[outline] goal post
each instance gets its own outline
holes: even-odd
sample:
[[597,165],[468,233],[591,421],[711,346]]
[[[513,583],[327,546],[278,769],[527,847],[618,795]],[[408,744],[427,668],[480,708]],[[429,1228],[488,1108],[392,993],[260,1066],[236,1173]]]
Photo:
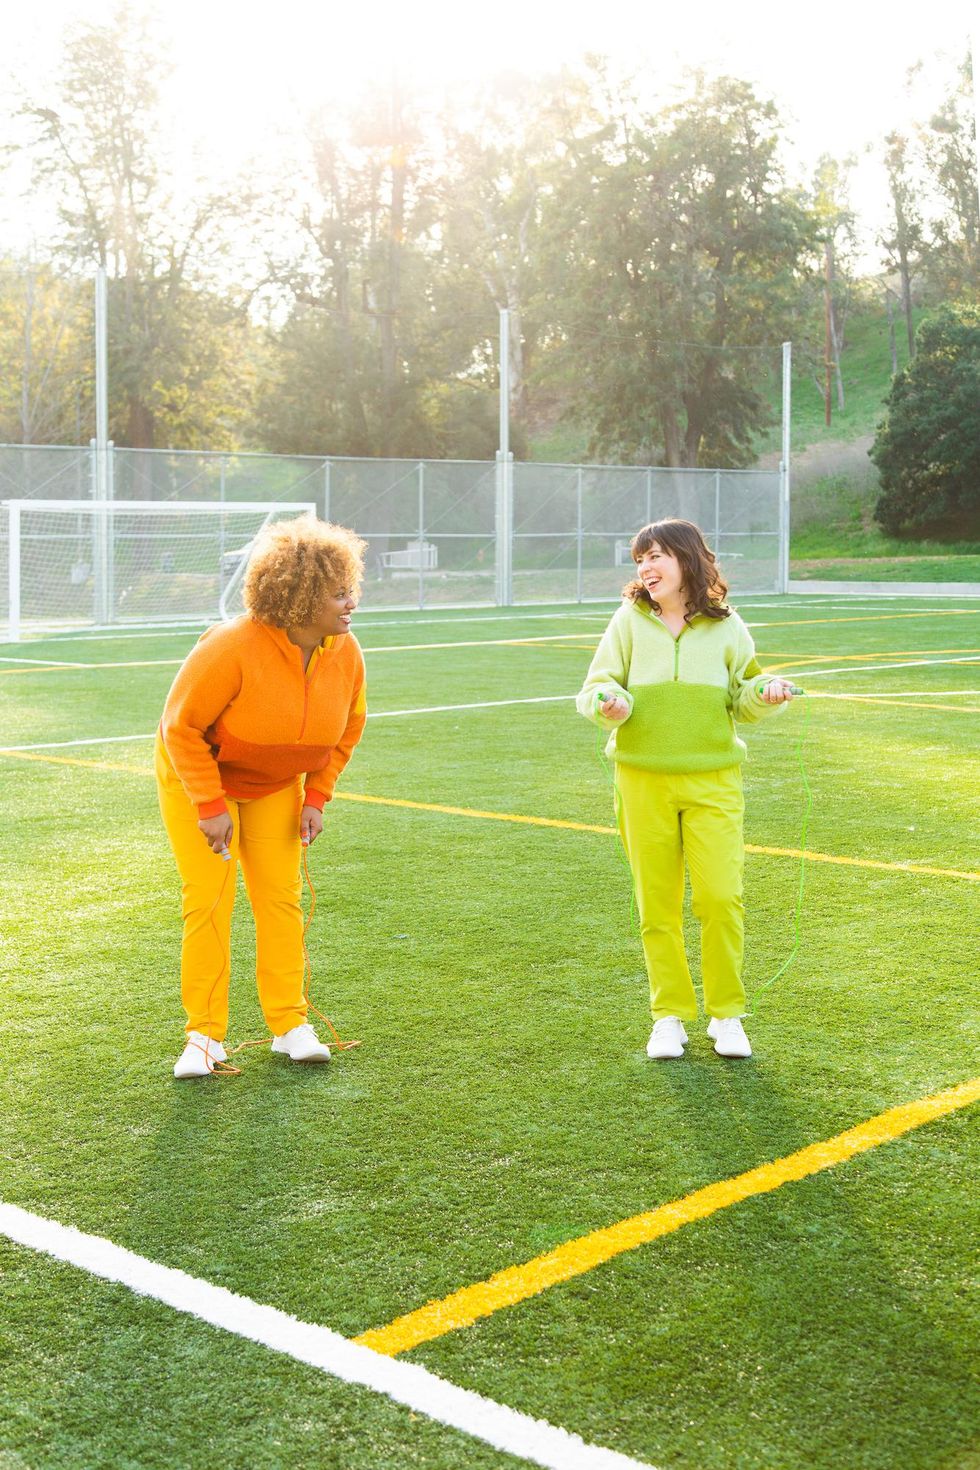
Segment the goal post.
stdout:
[[6,499],[0,502],[5,531],[8,641],[19,642],[25,633],[132,624],[151,625],[214,621],[239,611],[241,585],[252,545],[259,532],[273,520],[318,512],[314,502]]

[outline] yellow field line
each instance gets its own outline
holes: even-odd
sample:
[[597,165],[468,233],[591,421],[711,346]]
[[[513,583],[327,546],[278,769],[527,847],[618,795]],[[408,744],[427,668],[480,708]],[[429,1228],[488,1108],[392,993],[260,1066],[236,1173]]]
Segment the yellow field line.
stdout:
[[[544,652],[565,651],[584,651],[595,652],[598,640],[594,643],[586,644],[560,643],[545,647],[539,644],[532,644],[528,641],[526,646],[533,646]],[[524,646],[525,640],[511,640],[516,645]]]
[[[335,792],[334,800],[438,813],[474,819],[617,836],[616,827],[528,815],[466,808],[454,805],[430,803],[351,792]],[[975,882],[980,881],[980,872],[951,869],[908,863],[897,863],[779,847],[745,844],[745,851],[751,854],[799,859],[804,856],[808,862],[857,867],[881,871],[959,879]],[[0,757],[126,773],[149,777],[153,774],[149,768],[80,758],[48,756],[33,752],[7,750],[0,747]]]
[[427,803],[348,792],[336,792],[334,799],[433,812],[470,818],[595,833],[603,835],[617,835],[615,827],[541,817],[481,810],[441,804]]
[[153,667],[177,667],[185,661],[181,658],[173,659],[138,661],[75,663],[60,665],[48,665],[25,668],[7,669],[0,669],[0,676],[9,676],[29,674],[49,674],[57,672],[71,672],[98,669],[115,669]]
[[886,697],[875,697],[858,694],[826,693],[819,691],[808,697],[882,705],[895,709],[931,709],[961,713],[980,713],[980,707],[960,706],[951,706],[944,704],[894,699]]
[[890,614],[861,615],[842,617],[770,622],[753,622],[747,625],[752,628],[763,627],[773,627],[792,628],[803,626],[871,621],[887,621],[912,618],[967,616],[980,614],[980,609],[967,609],[937,610]]
[[927,1098],[894,1107],[832,1138],[811,1145],[795,1153],[695,1191],[682,1198],[568,1242],[521,1265],[501,1270],[486,1280],[467,1287],[352,1339],[380,1353],[393,1356],[485,1317],[589,1271],[620,1254],[644,1245],[737,1203],[826,1170],[971,1103],[980,1097],[980,1076]]
[[0,747],[0,757],[30,761],[127,773],[146,777],[154,775],[153,771],[147,767],[135,767],[118,763],[78,758],[47,756],[33,752],[13,751]]
[[768,652],[759,654],[768,658],[793,659],[796,663],[805,658],[808,663],[869,660],[873,659],[902,658],[943,654],[965,654],[980,653],[980,648],[957,647],[938,649],[920,649],[901,651],[886,650],[849,654],[839,654],[817,655],[798,653],[791,655],[784,653]]
[[823,854],[809,850],[789,849],[777,847],[746,844],[745,851],[756,854],[800,858],[805,856],[807,862],[859,867],[866,869],[921,875],[958,878],[973,882],[980,882],[980,871],[947,869],[931,866],[907,863],[897,863],[868,859],[860,859],[848,856]]

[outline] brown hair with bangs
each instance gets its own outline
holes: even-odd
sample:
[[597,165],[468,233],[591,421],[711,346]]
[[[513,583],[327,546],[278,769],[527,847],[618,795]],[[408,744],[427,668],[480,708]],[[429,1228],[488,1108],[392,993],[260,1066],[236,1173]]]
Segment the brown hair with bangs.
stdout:
[[[698,613],[716,619],[728,618],[732,610],[725,604],[728,588],[720,573],[714,553],[709,549],[699,528],[690,521],[670,518],[644,526],[633,538],[630,549],[634,562],[638,563],[654,544],[677,558],[681,568],[686,607],[685,621],[690,622]],[[622,594],[631,601],[644,603],[659,614],[660,608],[641,581],[637,579],[627,584]]]
[[329,597],[339,596],[348,590],[359,596],[363,575],[363,559],[367,544],[349,529],[319,520],[310,513],[272,524],[259,533],[244,578],[243,601],[252,618],[279,628],[306,627],[315,623]]

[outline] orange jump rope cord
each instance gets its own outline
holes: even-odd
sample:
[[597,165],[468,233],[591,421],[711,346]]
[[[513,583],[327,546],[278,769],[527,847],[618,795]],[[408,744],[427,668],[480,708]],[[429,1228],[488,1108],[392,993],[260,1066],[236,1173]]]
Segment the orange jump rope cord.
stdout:
[[[308,1008],[327,1024],[333,1037],[333,1047],[339,1051],[352,1049],[362,1044],[359,1040],[343,1040],[328,1016],[312,1003],[310,996],[312,981],[312,967],[306,939],[316,908],[316,893],[308,867],[308,848],[306,844],[302,848],[302,870],[312,899],[304,923],[301,937],[304,966],[303,996]],[[209,1026],[211,1022],[211,1008],[214,992],[223,975],[225,964],[224,944],[215,921],[215,914],[223,899],[230,874],[237,871],[237,863],[233,860],[228,863],[220,891],[208,915],[221,955],[221,963],[209,991],[207,1006]],[[242,1069],[232,1065],[227,1061],[211,1061],[210,1049],[195,1042],[195,1046],[203,1052],[213,1073],[229,1076],[241,1075]],[[225,1054],[229,1058],[246,1049],[270,1045],[273,1038],[266,1038],[241,1042]]]

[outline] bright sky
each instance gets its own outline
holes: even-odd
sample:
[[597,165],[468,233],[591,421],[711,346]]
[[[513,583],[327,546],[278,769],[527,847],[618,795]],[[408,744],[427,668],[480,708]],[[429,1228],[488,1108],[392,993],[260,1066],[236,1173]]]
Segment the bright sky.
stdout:
[[[545,6],[526,0],[491,0],[485,6],[453,0],[378,0],[372,4],[281,0],[258,8],[244,0],[167,0],[159,6],[161,32],[170,38],[176,69],[170,101],[188,140],[203,139],[214,172],[233,171],[249,158],[294,152],[300,111],[332,99],[341,100],[375,80],[386,82],[395,63],[404,79],[438,87],[440,81],[478,81],[500,69],[538,72],[578,60],[588,50],[608,55],[616,66],[638,68],[651,101],[665,100],[685,67],[698,66],[751,79],[779,103],[801,174],[806,178],[820,152],[862,157],[855,180],[854,203],[873,217],[883,209],[884,187],[879,164],[865,151],[888,131],[928,114],[936,83],[964,53],[977,7],[962,0],[940,0],[911,8],[849,0],[822,0],[813,6],[748,0],[660,6],[648,0],[565,0]],[[114,0],[37,0],[4,18],[4,65],[37,96],[57,63],[63,28],[73,19],[105,21],[114,10]],[[915,94],[906,91],[906,71],[919,59],[926,64]]]

